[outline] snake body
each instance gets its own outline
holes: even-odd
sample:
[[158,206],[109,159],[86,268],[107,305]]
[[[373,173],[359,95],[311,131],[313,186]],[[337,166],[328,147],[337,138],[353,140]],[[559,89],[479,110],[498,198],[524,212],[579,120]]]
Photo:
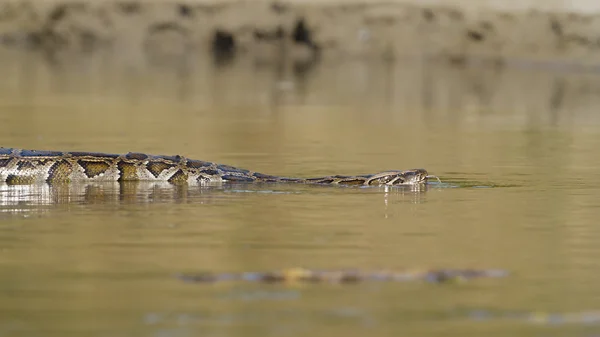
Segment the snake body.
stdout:
[[164,181],[176,184],[196,184],[203,185],[225,183],[251,183],[255,182],[276,183],[291,183],[368,186],[375,185],[412,185],[426,183],[429,176],[425,169],[415,169],[400,171],[388,171],[375,174],[350,176],[338,175],[313,178],[291,178],[275,176],[211,162],[189,159],[179,155],[170,156],[139,153],[116,154],[85,152],[67,152],[0,148],[0,181],[12,185],[20,185],[40,183],[81,182],[131,181]]

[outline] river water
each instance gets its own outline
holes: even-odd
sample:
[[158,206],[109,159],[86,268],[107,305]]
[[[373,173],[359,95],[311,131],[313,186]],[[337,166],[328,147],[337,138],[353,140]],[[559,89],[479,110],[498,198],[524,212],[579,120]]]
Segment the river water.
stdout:
[[[600,336],[600,230],[597,222],[600,217],[600,113],[600,78],[598,74],[557,66],[534,67],[521,63],[504,68],[481,65],[455,66],[415,60],[386,63],[359,62],[266,64],[255,60],[241,60],[226,64],[191,59],[168,62],[104,57],[100,55],[48,57],[42,54],[4,51],[0,56],[0,146],[48,150],[177,154],[283,176],[349,175],[421,167],[443,179],[420,190],[269,185],[202,188],[164,185],[74,185],[69,187],[0,185],[0,336],[362,336],[366,334],[428,336]],[[366,269],[493,268],[509,271],[508,277],[447,284],[420,282],[368,282],[351,285],[228,283],[202,284],[186,283],[176,277],[179,273],[263,271],[297,267],[321,269]]]

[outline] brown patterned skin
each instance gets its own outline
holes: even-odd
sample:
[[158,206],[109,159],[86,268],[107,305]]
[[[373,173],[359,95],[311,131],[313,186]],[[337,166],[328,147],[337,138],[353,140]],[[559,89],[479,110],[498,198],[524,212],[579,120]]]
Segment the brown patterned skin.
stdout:
[[314,178],[290,178],[274,176],[210,162],[189,159],[181,156],[150,155],[141,153],[113,154],[82,152],[70,152],[27,150],[8,148],[0,148],[0,181],[11,185],[44,183],[110,181],[166,181],[176,184],[194,184],[205,185],[231,182],[238,183],[266,182],[271,183],[293,183],[360,186],[397,185],[413,185],[426,183],[429,176],[425,169],[415,169],[403,171],[389,171],[370,175],[348,176],[330,176]]

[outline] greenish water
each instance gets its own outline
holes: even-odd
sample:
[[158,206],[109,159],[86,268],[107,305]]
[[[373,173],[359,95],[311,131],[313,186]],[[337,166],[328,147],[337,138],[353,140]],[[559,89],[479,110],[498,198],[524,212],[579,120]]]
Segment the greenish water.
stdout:
[[[443,180],[424,189],[345,188],[280,185],[178,188],[163,184],[0,187],[0,336],[355,336],[372,335],[459,336],[600,336],[599,216],[600,168],[599,78],[595,75],[520,69],[454,68],[436,64],[414,63],[392,65],[359,63],[321,64],[301,73],[289,63],[274,67],[241,61],[222,68],[200,62],[161,66],[91,57],[51,62],[35,54],[6,54],[0,67],[4,77],[0,85],[0,146],[55,150],[178,154],[284,176],[375,173],[384,170],[423,167]],[[292,267],[324,269],[355,268],[365,269],[494,268],[509,270],[509,277],[440,285],[420,282],[343,285],[226,283],[209,285],[184,283],[175,276],[180,273],[260,271]],[[548,323],[547,313],[562,313],[561,318]]]

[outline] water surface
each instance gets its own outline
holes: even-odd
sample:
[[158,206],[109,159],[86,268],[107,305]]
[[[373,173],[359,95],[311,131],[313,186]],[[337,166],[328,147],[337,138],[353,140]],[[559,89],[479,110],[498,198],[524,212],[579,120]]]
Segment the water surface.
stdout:
[[[218,68],[208,61],[192,60],[160,65],[94,56],[48,59],[41,55],[3,52],[0,67],[0,146],[51,150],[175,154],[286,176],[374,173],[385,170],[424,167],[444,181],[421,189],[347,188],[293,185],[198,187],[175,187],[167,184],[42,186],[0,186],[0,336],[304,336],[308,333],[321,336],[406,335],[435,336],[599,336],[600,271],[595,267],[600,258],[597,196],[600,191],[600,125],[597,75],[522,68],[455,67],[415,61],[386,64],[350,62],[299,68],[287,63],[271,66],[242,60]],[[327,269],[350,268],[372,269],[497,268],[511,272],[507,278],[439,285],[420,282],[341,285],[188,284],[175,277],[180,273],[257,271],[292,267]],[[563,314],[549,323],[548,313]]]

